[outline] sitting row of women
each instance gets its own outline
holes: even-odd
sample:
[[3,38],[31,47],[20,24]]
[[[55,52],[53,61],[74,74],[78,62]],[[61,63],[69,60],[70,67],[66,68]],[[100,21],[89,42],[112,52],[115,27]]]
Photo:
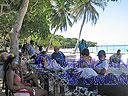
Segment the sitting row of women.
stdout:
[[[35,81],[38,80],[33,74],[30,74],[33,72],[29,72],[32,70],[29,70],[26,69],[27,72],[28,71],[29,74],[28,79],[27,76],[28,74],[26,73],[24,73],[24,78],[21,74],[21,72],[22,66],[21,66],[22,64],[17,63],[19,62],[14,62],[15,56],[12,54],[6,53],[4,53],[2,54],[3,58],[4,59],[2,59],[4,63],[3,70],[4,68],[4,80],[6,88],[7,89],[8,89],[13,93],[18,93],[16,92],[21,93],[19,92],[24,93],[29,93],[30,95],[31,96],[48,96],[48,95],[47,91],[41,88],[39,88],[38,83],[38,82]],[[27,83],[26,81],[30,80],[30,79],[34,81],[31,83]],[[34,83],[35,83],[35,85],[31,84]],[[6,94],[8,94],[7,91]],[[26,70],[22,70],[23,71],[24,71]]]

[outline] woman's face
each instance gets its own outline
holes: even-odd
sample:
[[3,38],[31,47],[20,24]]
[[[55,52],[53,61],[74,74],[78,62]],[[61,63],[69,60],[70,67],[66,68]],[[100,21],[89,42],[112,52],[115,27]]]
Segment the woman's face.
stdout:
[[99,60],[105,60],[106,56],[103,54],[98,56]]

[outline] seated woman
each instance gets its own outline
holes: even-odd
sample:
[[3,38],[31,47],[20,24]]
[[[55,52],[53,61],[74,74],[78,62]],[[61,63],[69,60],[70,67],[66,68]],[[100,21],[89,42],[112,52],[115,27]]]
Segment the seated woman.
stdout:
[[27,62],[28,63],[25,57],[22,57],[21,60],[21,65],[20,63],[21,67],[20,65],[20,71],[22,74],[22,78],[23,80],[22,81],[29,83],[33,84],[32,85],[32,86],[37,87],[39,86],[37,76],[38,75],[34,73],[36,72],[33,72],[32,68],[27,66]]
[[126,66],[127,68],[127,66],[122,59],[122,56],[120,48],[119,50],[118,48],[117,53],[114,53],[111,57],[110,55],[109,62],[110,66],[116,68],[120,68],[122,64],[123,65]]
[[107,74],[108,69],[109,65],[108,61],[106,59],[106,54],[104,50],[101,50],[98,52],[98,56],[99,60],[96,64],[95,66],[95,70],[98,74],[103,75]]
[[89,49],[85,48],[85,50],[84,48],[81,54],[81,58],[79,62],[78,61],[78,66],[79,68],[83,68],[87,67],[90,68],[94,68],[95,61],[90,55]]
[[9,89],[13,92],[22,92],[23,91],[24,93],[24,90],[27,94],[27,92],[31,94],[32,96],[33,94],[33,90],[35,90],[35,96],[48,96],[48,95],[47,91],[41,89],[29,87],[30,86],[24,86],[26,85],[21,82],[21,78],[17,72],[18,70],[16,69],[20,68],[17,66],[20,65],[15,62],[12,62],[15,57],[11,58],[13,57],[11,57],[7,59],[6,62],[7,65],[6,70],[6,80],[8,89]]

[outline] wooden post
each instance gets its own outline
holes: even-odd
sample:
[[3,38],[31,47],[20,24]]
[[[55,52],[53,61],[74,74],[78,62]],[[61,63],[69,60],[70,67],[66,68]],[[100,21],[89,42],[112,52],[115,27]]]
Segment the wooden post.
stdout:
[[64,96],[65,95],[64,91],[66,91],[64,89],[64,85],[61,81],[60,84],[60,96]]
[[56,79],[54,82],[54,96],[59,96],[58,83],[58,81]]

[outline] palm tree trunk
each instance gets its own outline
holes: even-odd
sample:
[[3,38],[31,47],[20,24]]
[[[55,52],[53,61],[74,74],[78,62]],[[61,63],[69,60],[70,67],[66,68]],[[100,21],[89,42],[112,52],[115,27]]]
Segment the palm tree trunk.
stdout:
[[48,48],[47,46],[46,51],[47,53],[50,47],[55,34],[58,29],[58,27],[55,28],[57,29],[55,29],[53,34],[51,38],[50,39],[49,43],[48,44]]
[[74,55],[76,53],[79,43],[82,31],[85,21],[86,17],[86,10],[85,8],[83,20],[81,26],[78,39],[77,40],[76,47],[75,45]]
[[14,52],[15,57],[16,55],[16,60],[19,61],[19,51],[18,53],[19,45],[18,47],[19,43],[19,40],[18,39],[21,27],[22,27],[23,20],[28,8],[29,0],[23,0],[18,13],[16,23],[14,24],[10,33],[10,39],[11,43],[10,46],[11,44],[10,48],[12,48],[10,50],[13,54]]

